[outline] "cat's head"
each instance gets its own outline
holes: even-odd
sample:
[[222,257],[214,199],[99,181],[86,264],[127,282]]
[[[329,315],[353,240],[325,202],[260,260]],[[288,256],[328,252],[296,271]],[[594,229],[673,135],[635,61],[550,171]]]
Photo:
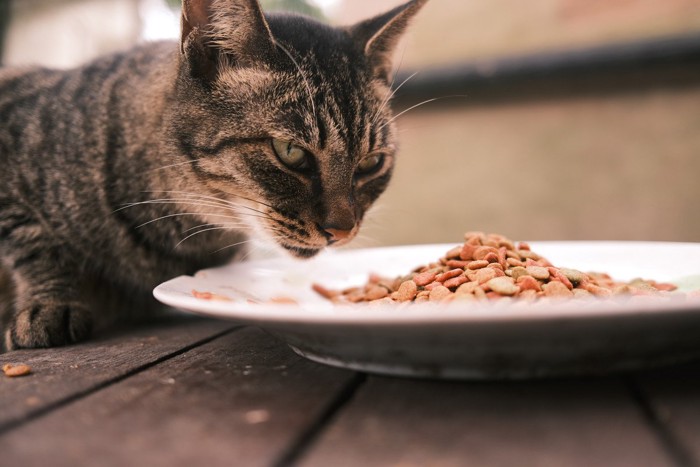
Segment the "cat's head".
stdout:
[[408,23],[427,0],[413,0],[384,14],[348,27],[334,28],[299,15],[264,14],[256,0],[184,0],[183,7],[179,76],[171,137],[181,153],[193,161],[190,166],[203,190],[238,204],[237,214],[297,257],[310,257],[328,245],[343,245],[355,236],[366,212],[385,189],[391,177],[397,145],[390,107],[392,58],[394,50]]

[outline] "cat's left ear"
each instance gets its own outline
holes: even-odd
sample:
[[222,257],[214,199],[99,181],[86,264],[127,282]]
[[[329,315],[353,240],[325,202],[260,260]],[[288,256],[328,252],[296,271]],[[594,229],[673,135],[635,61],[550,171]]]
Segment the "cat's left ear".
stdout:
[[[184,55],[192,55],[199,61],[206,60],[213,62],[221,55],[226,55],[238,64],[256,63],[263,57],[275,51],[274,40],[261,8],[257,0],[183,0],[182,8],[180,48]],[[207,65],[215,66],[214,62]]]
[[395,49],[411,20],[415,15],[425,4],[428,0],[412,0],[383,14],[356,24],[350,28],[350,34],[363,49],[377,77],[389,83],[392,67],[392,60]]

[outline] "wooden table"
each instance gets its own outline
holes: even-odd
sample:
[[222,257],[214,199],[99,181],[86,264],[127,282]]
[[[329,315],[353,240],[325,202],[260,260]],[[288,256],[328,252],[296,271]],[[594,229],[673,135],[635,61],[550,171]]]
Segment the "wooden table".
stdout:
[[696,364],[655,371],[597,378],[512,382],[456,382],[417,380],[367,375],[320,365],[303,359],[273,337],[257,329],[236,326],[232,323],[186,317],[178,317],[134,329],[126,329],[84,344],[57,349],[17,351],[0,355],[0,364],[25,362],[33,368],[33,374],[19,378],[0,377],[0,466],[280,466],[284,465],[317,466],[689,466],[700,465],[700,365]]

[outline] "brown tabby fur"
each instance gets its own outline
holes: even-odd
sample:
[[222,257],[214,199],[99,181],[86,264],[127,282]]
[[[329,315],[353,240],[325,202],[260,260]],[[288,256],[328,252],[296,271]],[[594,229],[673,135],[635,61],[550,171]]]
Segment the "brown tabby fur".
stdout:
[[[391,55],[401,33],[426,0],[413,0],[385,14],[347,28],[332,28],[296,15],[264,15],[256,0],[185,0],[183,10],[181,43],[156,43],[100,59],[74,70],[0,69],[0,292],[3,342],[7,349],[61,345],[81,340],[114,309],[118,316],[152,307],[151,289],[165,279],[231,261],[248,235],[267,237],[298,258],[310,257],[328,245],[348,242],[356,233],[366,211],[386,187],[392,171],[395,147],[393,123],[389,107]],[[292,142],[308,152],[308,167],[293,170],[274,154],[272,138]],[[371,154],[381,154],[381,163],[370,171],[357,171],[361,160]]]

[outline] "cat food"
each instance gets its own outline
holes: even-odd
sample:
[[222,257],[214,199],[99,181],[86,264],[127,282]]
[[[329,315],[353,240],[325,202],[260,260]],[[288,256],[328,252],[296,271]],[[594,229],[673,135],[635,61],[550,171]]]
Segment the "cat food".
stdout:
[[194,290],[194,288],[191,292],[192,296],[196,298],[205,300],[222,301],[234,301],[230,297],[223,295],[210,292]]
[[418,267],[407,275],[395,278],[386,278],[372,273],[365,285],[340,291],[330,290],[318,284],[313,285],[314,290],[325,298],[338,303],[361,303],[447,302],[457,300],[501,299],[506,298],[537,299],[546,297],[555,298],[611,297],[620,295],[641,296],[669,294],[676,289],[676,285],[641,279],[635,279],[629,282],[620,282],[603,273],[586,273],[573,269],[556,267],[545,258],[534,252],[526,242],[514,242],[502,235],[479,232],[466,232],[464,243],[447,251],[443,257],[432,263]]
[[2,369],[6,377],[17,377],[29,375],[31,372],[31,367],[25,364],[19,364],[15,365],[11,364],[5,364]]
[[[193,297],[203,300],[215,301],[232,302],[235,300],[228,296],[205,291],[200,291],[193,289],[191,293]],[[292,297],[284,296],[275,296],[263,301],[247,298],[246,303],[257,304],[265,303],[270,304],[298,305],[298,301]]]

